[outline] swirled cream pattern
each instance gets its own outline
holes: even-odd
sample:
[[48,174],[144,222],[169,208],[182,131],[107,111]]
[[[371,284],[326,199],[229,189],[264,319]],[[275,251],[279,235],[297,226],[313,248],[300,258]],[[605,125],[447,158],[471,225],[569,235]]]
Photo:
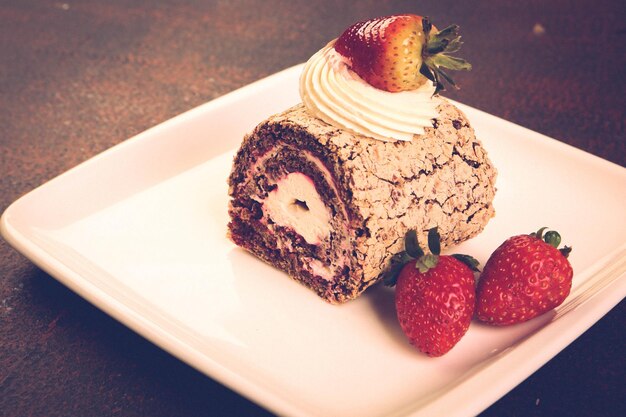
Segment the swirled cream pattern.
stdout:
[[334,50],[334,40],[312,56],[306,64],[300,79],[300,96],[307,109],[316,117],[330,124],[383,141],[392,141],[396,140],[409,141],[416,135],[423,134],[426,127],[432,127],[434,119],[438,117],[437,106],[439,101],[437,96],[433,96],[435,87],[429,80],[416,90],[397,92],[389,92],[372,87],[351,70],[347,59]]

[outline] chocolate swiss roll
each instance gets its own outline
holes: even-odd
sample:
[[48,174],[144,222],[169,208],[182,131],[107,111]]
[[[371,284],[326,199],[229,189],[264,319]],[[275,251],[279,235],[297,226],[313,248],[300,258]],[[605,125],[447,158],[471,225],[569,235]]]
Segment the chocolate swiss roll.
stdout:
[[332,126],[313,116],[300,104],[265,120],[245,137],[235,157],[229,180],[229,236],[232,241],[316,292],[322,298],[332,303],[341,303],[354,298],[380,280],[393,255],[404,249],[404,236],[409,229],[417,230],[420,243],[425,245],[428,230],[437,225],[443,247],[460,243],[480,233],[494,213],[493,203],[496,171],[466,118],[459,109],[443,99],[437,108],[439,116],[433,126],[411,141],[384,142]]

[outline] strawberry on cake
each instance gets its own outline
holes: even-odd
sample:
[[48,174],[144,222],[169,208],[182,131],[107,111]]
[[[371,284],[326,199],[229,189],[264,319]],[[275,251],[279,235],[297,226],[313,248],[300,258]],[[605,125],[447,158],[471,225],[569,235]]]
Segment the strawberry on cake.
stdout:
[[301,104],[266,119],[245,137],[235,157],[229,180],[230,214],[229,235],[233,242],[286,273],[332,303],[340,303],[354,298],[379,280],[389,267],[392,256],[404,247],[404,237],[408,230],[415,229],[419,240],[424,241],[429,229],[437,225],[443,247],[457,244],[480,233],[493,215],[496,171],[464,114],[438,94],[446,83],[455,86],[446,69],[470,69],[466,61],[450,55],[460,48],[460,38],[457,25],[437,31],[426,18],[415,15],[397,15],[356,23],[307,61],[300,80]]

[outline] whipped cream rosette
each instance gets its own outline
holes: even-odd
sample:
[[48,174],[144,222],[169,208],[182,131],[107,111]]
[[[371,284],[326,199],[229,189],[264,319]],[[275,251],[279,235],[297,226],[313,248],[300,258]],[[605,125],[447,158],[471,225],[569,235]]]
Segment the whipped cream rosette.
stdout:
[[373,87],[350,69],[350,61],[334,50],[334,40],[312,56],[306,64],[300,79],[300,96],[308,111],[326,122],[362,135],[385,141],[401,140],[405,141],[412,140],[413,136],[423,134],[425,128],[433,126],[433,120],[438,117],[437,106],[441,100],[435,94],[435,86],[429,79],[416,89],[408,91],[390,92]]

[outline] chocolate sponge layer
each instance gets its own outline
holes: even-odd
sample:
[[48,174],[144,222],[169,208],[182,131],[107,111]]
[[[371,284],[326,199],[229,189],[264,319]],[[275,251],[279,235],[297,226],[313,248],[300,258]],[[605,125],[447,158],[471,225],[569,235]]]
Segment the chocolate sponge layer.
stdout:
[[[352,299],[380,279],[392,256],[403,249],[403,239],[408,229],[416,229],[421,243],[425,243],[428,229],[437,225],[444,247],[459,243],[480,233],[494,213],[492,203],[495,193],[496,171],[466,118],[459,109],[443,99],[438,109],[440,116],[424,135],[417,136],[410,142],[383,142],[333,127],[310,115],[301,104],[264,120],[245,138],[235,157],[229,181],[230,207],[229,235],[233,242],[285,272],[314,291],[329,302],[338,303]],[[326,226],[318,239],[306,238],[301,234],[300,226],[275,221],[278,217],[268,203],[294,174],[311,182],[319,200],[323,203]],[[298,213],[310,211],[313,202],[302,201],[295,197],[285,203]]]

